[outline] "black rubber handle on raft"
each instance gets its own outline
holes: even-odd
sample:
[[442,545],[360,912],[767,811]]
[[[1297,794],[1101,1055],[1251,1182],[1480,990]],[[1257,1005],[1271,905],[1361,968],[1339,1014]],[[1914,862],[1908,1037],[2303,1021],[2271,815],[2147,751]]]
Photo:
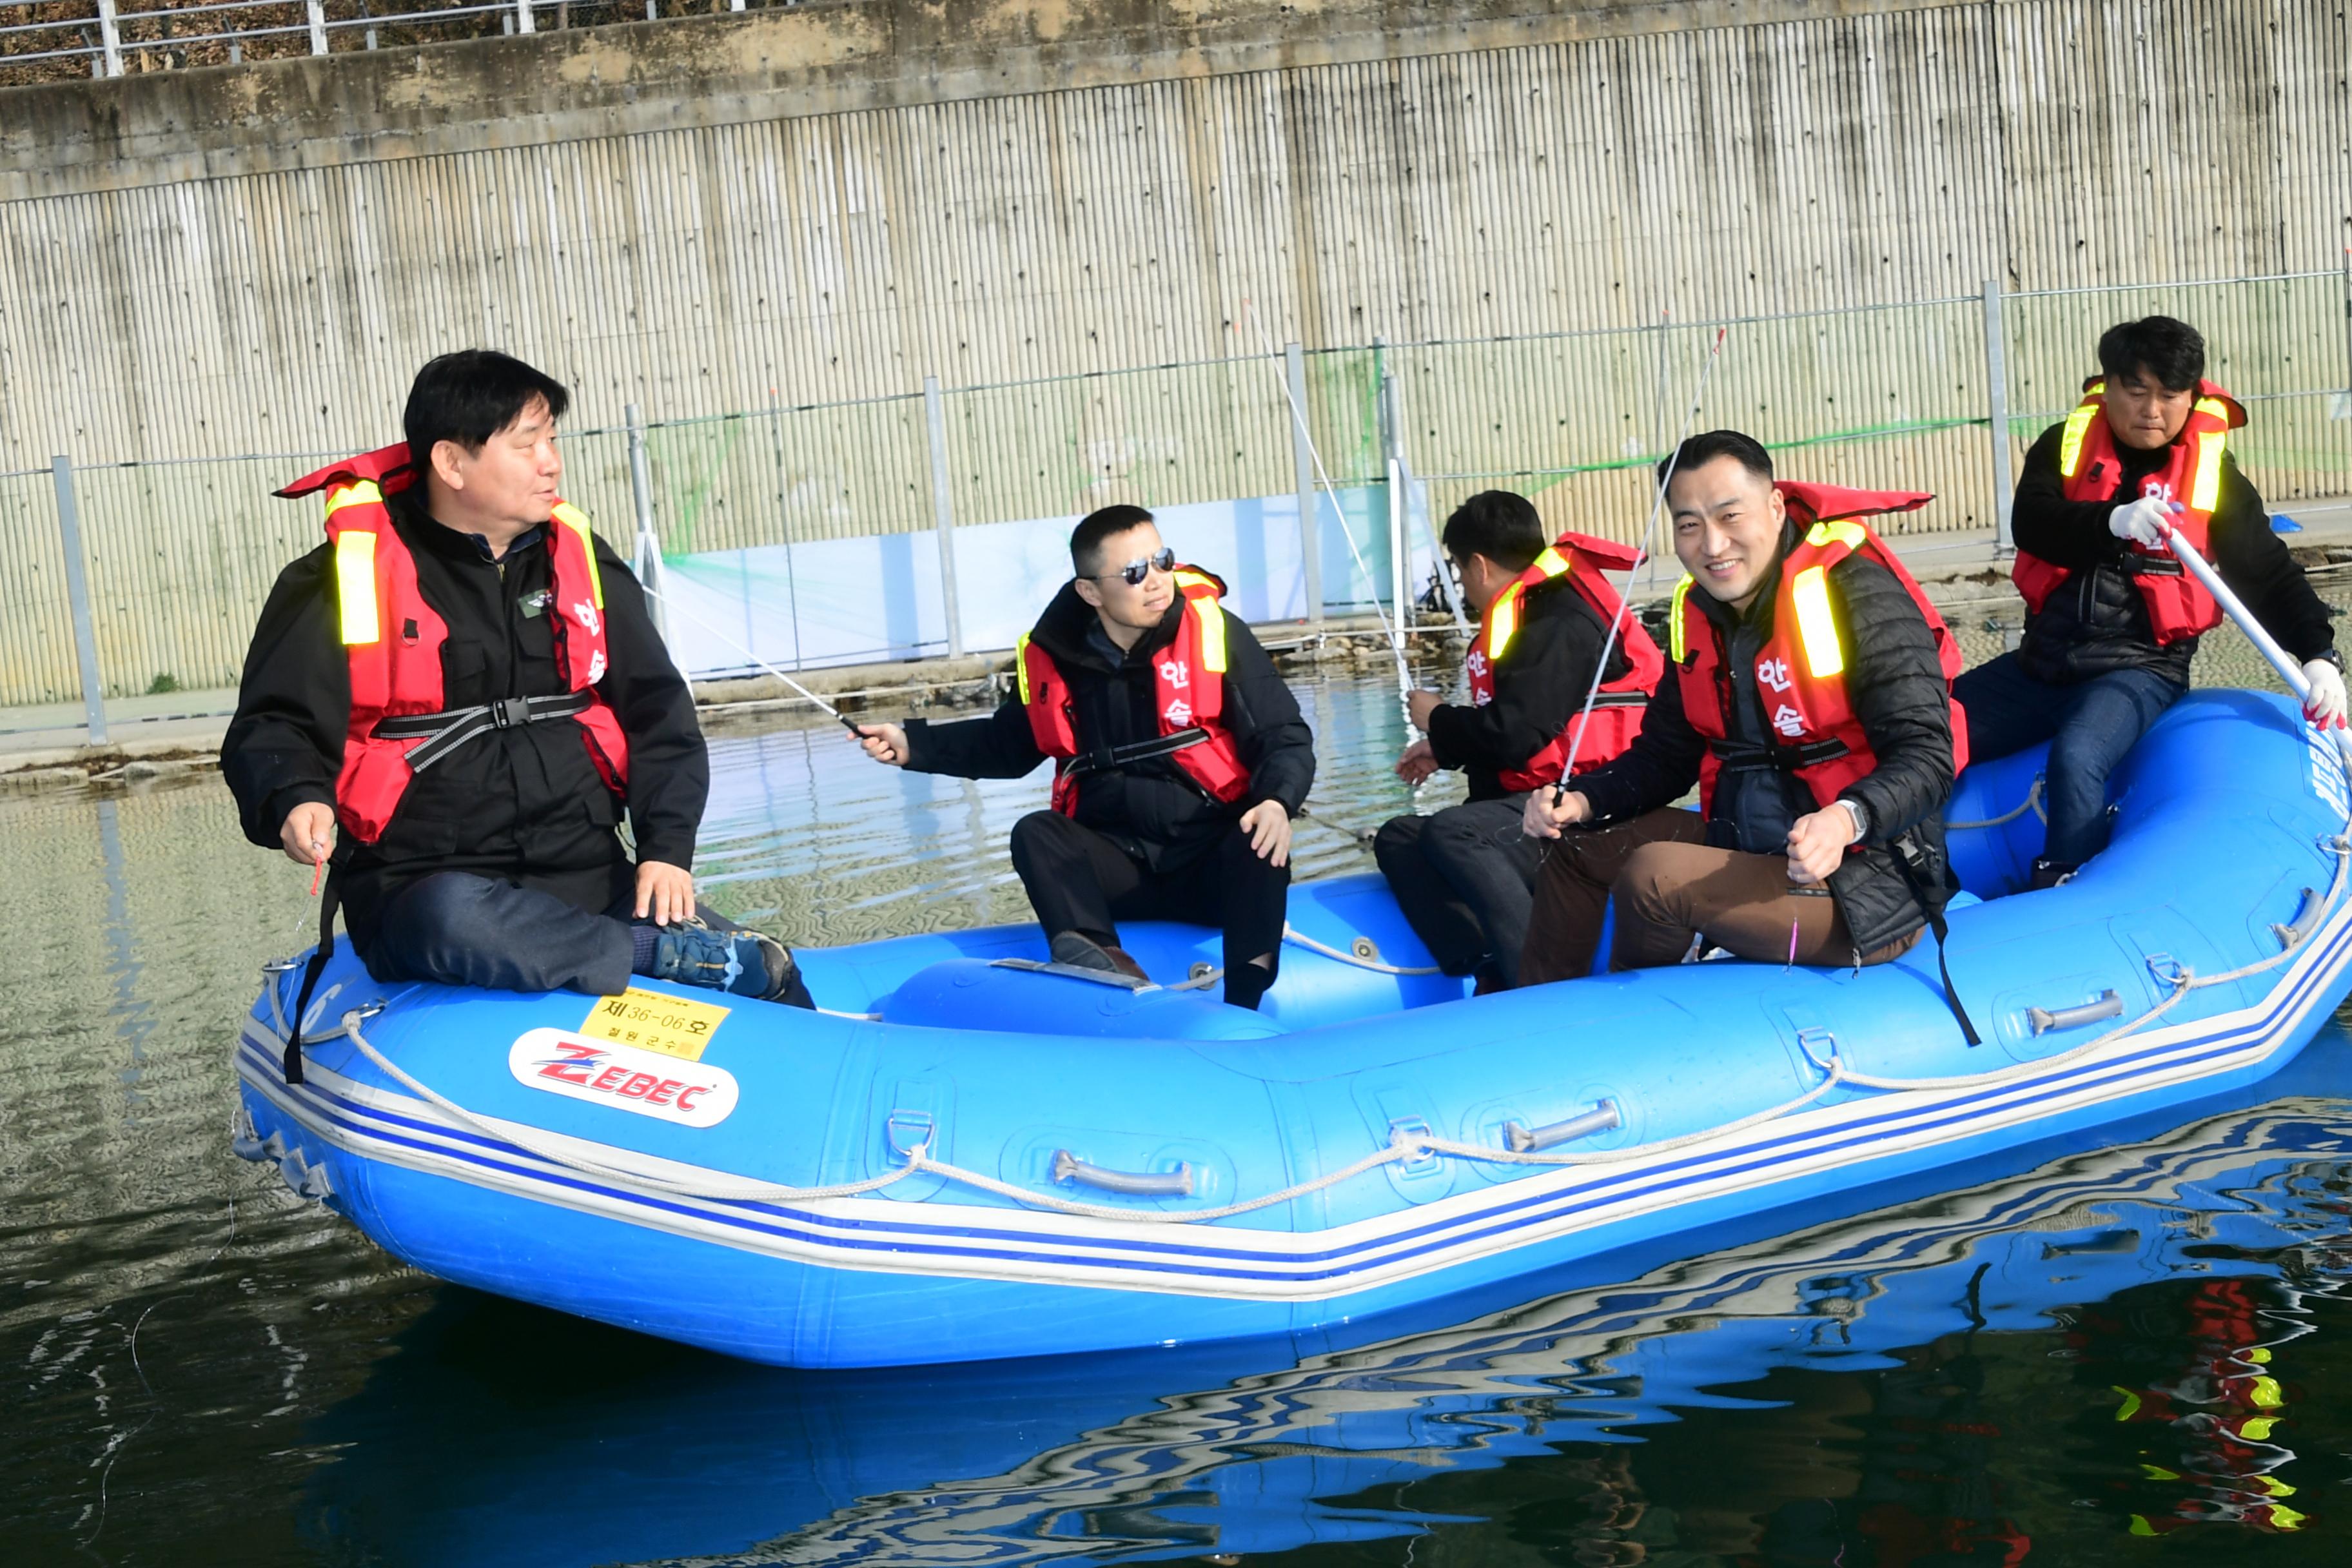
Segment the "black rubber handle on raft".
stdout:
[[1055,1152],[1052,1177],[1057,1183],[1077,1183],[1128,1195],[1192,1195],[1194,1189],[1192,1168],[1189,1163],[1181,1163],[1174,1173],[1126,1173],[1088,1164],[1065,1149]]

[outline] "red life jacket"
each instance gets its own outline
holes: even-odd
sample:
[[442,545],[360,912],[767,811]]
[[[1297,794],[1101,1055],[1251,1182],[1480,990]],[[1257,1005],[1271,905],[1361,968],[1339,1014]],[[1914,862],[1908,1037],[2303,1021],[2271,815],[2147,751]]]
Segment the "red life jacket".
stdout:
[[[1579,773],[1620,756],[1640,732],[1649,696],[1664,670],[1664,657],[1637,617],[1626,613],[1617,636],[1629,665],[1626,674],[1599,686],[1580,742],[1575,738],[1584,708],[1580,700],[1561,731],[1517,769],[1500,772],[1497,778],[1506,790],[1521,793],[1559,782],[1571,750]],[[1571,589],[1607,624],[1616,623],[1622,602],[1603,569],[1629,570],[1641,557],[1633,547],[1571,531],[1563,533],[1486,606],[1465,664],[1473,706],[1486,707],[1494,698],[1493,663],[1505,654],[1517,629],[1525,594],[1531,586],[1565,575]]]
[[[375,843],[389,825],[414,776],[411,754],[446,750],[488,730],[557,715],[533,713],[530,705],[562,703],[562,716],[577,720],[590,755],[605,784],[620,795],[626,781],[627,742],[616,717],[594,687],[607,669],[602,586],[587,518],[559,500],[548,529],[554,596],[551,612],[558,670],[584,704],[531,698],[454,712],[446,711],[441,653],[448,627],[419,592],[415,560],[386,510],[384,499],[415,482],[405,443],[336,462],[275,492],[289,499],[326,491],[326,530],[333,547],[341,634],[349,662],[352,698],[344,754],[335,790],[338,819],[361,842]],[[397,737],[376,733],[386,720],[402,721]],[[447,726],[422,721],[446,716]]]
[[1174,641],[1159,654],[1153,669],[1159,739],[1097,752],[1082,747],[1076,732],[1070,689],[1051,655],[1025,633],[1015,649],[1019,693],[1038,750],[1059,762],[1050,800],[1054,810],[1071,816],[1076,812],[1078,781],[1087,773],[1165,755],[1213,798],[1230,804],[1246,795],[1251,775],[1221,717],[1227,656],[1221,580],[1194,567],[1180,565],[1173,570],[1176,585],[1186,605]]
[[[2228,432],[2248,423],[2244,408],[2210,381],[2200,381],[2192,411],[2180,437],[2168,449],[2166,466],[2144,479],[2140,494],[2185,502],[2173,524],[2200,553],[2207,553],[2211,514],[2218,502]],[[2153,634],[2159,646],[2199,635],[2219,625],[2223,614],[2212,596],[2168,550],[2134,544],[2126,568],[2146,604]],[[2085,382],[2085,396],[2064,424],[2060,452],[2060,470],[2067,500],[2084,502],[2137,500],[2119,494],[2123,470],[2111,426],[2105,416],[2105,390],[2103,377]],[[2039,614],[2049,596],[2071,577],[2074,571],[2019,550],[2011,575],[2031,613]]]
[[[1848,697],[1844,642],[1831,603],[1825,577],[1834,563],[1858,552],[1890,570],[1909,593],[1933,631],[1947,687],[1963,667],[1962,654],[1949,631],[1912,575],[1858,516],[1915,510],[1934,497],[1912,492],[1872,492],[1784,480],[1777,484],[1793,518],[1811,526],[1781,563],[1769,637],[1759,654],[1758,695],[1767,705],[1777,765],[1802,780],[1821,807],[1874,768],[1876,758]],[[1670,649],[1687,720],[1711,743],[1701,767],[1702,811],[1709,815],[1721,761],[1718,748],[1728,733],[1724,640],[1692,596],[1694,580],[1685,574],[1674,594]],[[1951,710],[1955,774],[1968,763],[1964,714],[1956,701]]]

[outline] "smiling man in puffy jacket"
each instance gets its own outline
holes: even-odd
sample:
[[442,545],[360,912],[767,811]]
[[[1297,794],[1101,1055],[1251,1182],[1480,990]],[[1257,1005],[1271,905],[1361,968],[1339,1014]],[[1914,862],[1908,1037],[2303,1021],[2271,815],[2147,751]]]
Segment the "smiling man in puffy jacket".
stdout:
[[[1539,879],[1521,977],[1529,984],[1588,973],[1613,889],[1616,914],[1612,969],[1675,963],[1703,942],[1750,960],[1859,966],[1899,957],[1940,914],[1948,886],[1940,816],[1953,786],[1958,731],[1948,686],[1959,655],[1916,583],[1858,516],[1917,508],[1932,497],[1776,481],[1769,455],[1748,436],[1719,430],[1690,437],[1678,451],[1668,493],[1676,553],[1688,573],[1675,595],[1668,659],[1638,737],[1617,761],[1528,799],[1527,832],[1556,841]],[[1696,783],[1701,813],[1669,809]]]
[[1276,979],[1289,882],[1290,825],[1315,777],[1312,737],[1292,694],[1245,624],[1222,607],[1223,583],[1204,571],[1178,563],[1144,508],[1113,505],[1082,519],[1069,542],[1074,572],[1016,650],[1017,691],[991,716],[950,723],[860,726],[868,755],[915,771],[972,778],[1020,778],[1050,758],[1057,763],[1050,807],[1020,819],[1012,835],[1012,858],[1058,963],[1146,979],[1141,967],[1118,945],[1118,920],[1178,920],[1223,930],[1225,1002],[1254,1009]]
[[2247,423],[2243,407],[2205,376],[2205,344],[2193,327],[2167,317],[2152,317],[2111,327],[2097,344],[2102,374],[2086,383],[2084,399],[2066,421],[2045,431],[2027,455],[2013,502],[2014,580],[2028,605],[2021,646],[1961,676],[1955,692],[1969,714],[1972,755],[1989,760],[2051,741],[2045,780],[2047,835],[2032,882],[2036,889],[2062,883],[2107,843],[2107,777],[2147,729],[2186,691],[2199,637],[2221,621],[2220,606],[2164,545],[2167,521],[2206,556],[2262,623],[2301,663],[2313,689],[2312,717],[2320,723],[2344,723],[2347,696],[2327,611],[2270,524],[2263,503],[2229,450],[2231,432]]

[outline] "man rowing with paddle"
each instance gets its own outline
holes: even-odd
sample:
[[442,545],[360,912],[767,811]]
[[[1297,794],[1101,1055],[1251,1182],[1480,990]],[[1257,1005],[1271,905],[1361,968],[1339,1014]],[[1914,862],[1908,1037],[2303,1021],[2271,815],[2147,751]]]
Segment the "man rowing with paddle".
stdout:
[[[405,443],[331,465],[278,493],[325,496],[327,542],[282,572],[254,636],[221,763],[247,837],[307,866],[332,864],[320,937],[325,953],[339,897],[352,943],[374,977],[530,991],[623,992],[632,973],[811,1006],[789,952],[771,937],[712,925],[695,901],[691,868],[709,771],[688,688],[667,657],[631,573],[557,492],[562,468],[554,430],[569,402],[563,385],[507,354],[474,350],[436,357],[417,374],[404,411]],[[615,833],[625,815],[635,841],[634,861]]]
[[864,749],[877,760],[912,770],[970,778],[1020,778],[1049,758],[1056,762],[1051,809],[1021,818],[1012,833],[1012,858],[1058,963],[1147,978],[1118,943],[1118,920],[1176,920],[1219,927],[1223,931],[1225,1002],[1254,1009],[1276,979],[1289,881],[1290,826],[1314,781],[1313,740],[1292,694],[1245,624],[1220,605],[1223,584],[1209,573],[1177,563],[1145,509],[1113,505],[1084,518],[1070,537],[1073,574],[1016,649],[1017,692],[992,716],[946,724],[862,725]]
[[[1613,889],[1616,918],[1611,967],[1621,970],[1677,963],[1702,942],[1754,961],[1863,966],[1899,957],[1940,914],[1948,889],[1941,818],[1965,742],[1948,691],[1960,655],[1921,589],[1859,517],[1923,506],[1932,497],[1778,481],[1763,447],[1740,432],[1693,436],[1662,466],[1675,552],[1688,573],[1673,596],[1668,672],[1654,692],[1639,735],[1615,762],[1529,797],[1524,822],[1530,836],[1556,840],[1538,882],[1521,977],[1529,984],[1589,973]],[[1696,783],[1700,813],[1668,809]]]

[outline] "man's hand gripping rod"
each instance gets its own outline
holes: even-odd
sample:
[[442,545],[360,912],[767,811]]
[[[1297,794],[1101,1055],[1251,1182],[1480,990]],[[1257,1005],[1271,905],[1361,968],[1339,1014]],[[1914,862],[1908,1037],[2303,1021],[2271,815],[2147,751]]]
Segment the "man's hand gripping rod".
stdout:
[[[2310,684],[2296,661],[2268,632],[2199,551],[2183,536],[2168,517],[2158,520],[2168,548],[2286,682],[2291,691],[2307,709],[2311,697]],[[2340,728],[2327,731],[2348,764],[2352,764],[2352,734]]]
[[[1655,489],[1653,506],[1637,547],[1636,559],[1627,569],[1628,584],[1650,555],[1650,544],[1684,442],[1688,437],[1727,334],[1727,327],[1719,327],[1711,345],[1692,399]],[[1626,616],[1632,613],[1630,596],[1620,594],[1620,605],[1612,618],[1565,757],[1560,779],[1552,786],[1552,804],[1556,806],[1566,797],[1568,778],[1572,774],[1581,740]]]

